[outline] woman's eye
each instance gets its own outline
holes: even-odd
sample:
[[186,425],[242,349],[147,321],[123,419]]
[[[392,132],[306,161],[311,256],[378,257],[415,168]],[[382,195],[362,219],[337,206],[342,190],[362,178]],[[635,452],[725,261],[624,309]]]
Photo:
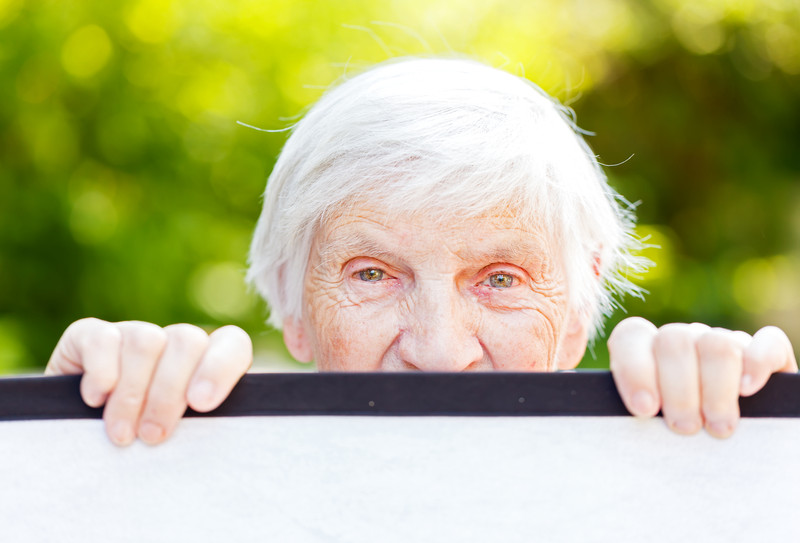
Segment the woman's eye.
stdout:
[[504,273],[495,273],[488,277],[485,283],[494,288],[508,288],[514,285],[514,278],[512,275]]
[[358,272],[359,277],[362,281],[375,282],[382,280],[385,274],[382,270],[373,268],[369,268]]

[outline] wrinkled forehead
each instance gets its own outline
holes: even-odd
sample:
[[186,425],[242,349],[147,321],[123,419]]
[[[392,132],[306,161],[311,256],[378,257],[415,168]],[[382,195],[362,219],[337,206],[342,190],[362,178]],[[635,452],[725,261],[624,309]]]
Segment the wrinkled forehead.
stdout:
[[416,201],[404,194],[398,194],[396,198],[382,190],[369,195],[350,195],[332,206],[320,217],[315,229],[318,233],[333,232],[347,224],[360,221],[386,227],[402,227],[421,233],[425,231],[444,232],[461,230],[464,225],[481,226],[481,231],[528,233],[540,237],[552,237],[556,242],[557,230],[551,216],[552,210],[545,209],[546,205],[539,206],[513,196],[506,199],[486,200],[482,202],[459,202],[458,196],[444,195],[440,199],[427,198],[423,201]]
[[561,262],[561,249],[554,232],[548,231],[543,221],[523,220],[519,212],[510,205],[471,214],[434,207],[399,209],[363,199],[356,204],[343,207],[320,222],[312,246],[312,254],[318,262],[361,254],[369,254],[379,257],[383,256],[436,259],[446,253],[455,255],[464,260],[495,262],[527,263],[548,261],[552,264]]

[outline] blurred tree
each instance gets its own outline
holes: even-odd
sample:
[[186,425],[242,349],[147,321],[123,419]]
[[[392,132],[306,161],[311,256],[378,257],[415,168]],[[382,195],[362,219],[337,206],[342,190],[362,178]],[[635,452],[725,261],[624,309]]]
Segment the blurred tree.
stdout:
[[[400,2],[278,0],[77,2],[0,0],[0,373],[41,369],[62,330],[73,320],[90,315],[112,320],[141,319],[163,324],[185,320],[213,327],[232,321],[251,332],[262,358],[285,358],[279,335],[264,328],[265,307],[242,283],[250,232],[259,213],[260,193],[286,134],[260,132],[235,124],[239,121],[269,129],[285,129],[337,78],[391,56],[461,52],[528,77],[566,103],[574,102],[580,125],[598,134],[588,139],[604,163],[622,163],[607,169],[613,184],[631,201],[640,201],[641,231],[662,248],[647,251],[658,266],[642,281],[651,292],[646,301],[625,300],[628,311],[657,321],[696,320],[749,329],[769,323],[781,324],[800,343],[800,213],[800,153],[800,8],[795,0],[592,0],[487,1],[411,0]],[[583,366],[607,364],[603,346]]]

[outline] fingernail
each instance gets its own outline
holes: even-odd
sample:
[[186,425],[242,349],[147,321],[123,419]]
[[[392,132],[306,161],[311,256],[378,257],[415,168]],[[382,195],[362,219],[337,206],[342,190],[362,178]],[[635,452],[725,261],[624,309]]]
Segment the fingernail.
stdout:
[[189,404],[195,407],[202,408],[210,407],[214,398],[214,386],[210,381],[202,380],[191,386],[187,394],[187,399]]
[[707,422],[707,429],[710,434],[716,437],[721,438],[725,438],[730,436],[733,432],[733,427],[730,423],[726,422],[718,421],[713,422]]
[[105,401],[105,394],[97,391],[88,391],[84,393],[84,401],[88,406],[93,407],[98,407],[102,405]]
[[700,422],[696,420],[678,420],[673,422],[672,423],[672,427],[678,432],[684,434],[693,434],[700,430]]
[[740,389],[743,392],[747,392],[749,391],[753,381],[752,377],[748,374],[744,374],[741,378]]
[[641,390],[635,393],[631,401],[632,402],[632,406],[636,412],[635,414],[650,414],[654,408],[655,400],[652,394],[644,390]]
[[110,436],[112,440],[116,445],[125,446],[131,443],[135,439],[133,427],[128,421],[118,421],[112,426]]
[[141,423],[139,430],[139,436],[146,444],[153,444],[161,442],[164,438],[165,432],[164,428],[157,424],[150,422]]

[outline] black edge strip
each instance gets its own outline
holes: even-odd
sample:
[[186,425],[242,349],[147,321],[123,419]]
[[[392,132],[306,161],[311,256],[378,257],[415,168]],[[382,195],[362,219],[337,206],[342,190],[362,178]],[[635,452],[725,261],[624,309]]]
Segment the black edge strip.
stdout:
[[[392,374],[378,373],[263,374],[248,374],[243,377],[230,396],[218,409],[206,414],[187,411],[186,417],[321,415],[434,416],[623,416],[628,414],[616,391],[610,373],[598,370],[573,373]],[[0,420],[73,419],[102,418],[102,409],[90,408],[81,401],[79,393],[80,376],[0,378]],[[743,417],[800,417],[800,374],[777,374],[772,377],[763,390],[753,397],[739,399]]]

